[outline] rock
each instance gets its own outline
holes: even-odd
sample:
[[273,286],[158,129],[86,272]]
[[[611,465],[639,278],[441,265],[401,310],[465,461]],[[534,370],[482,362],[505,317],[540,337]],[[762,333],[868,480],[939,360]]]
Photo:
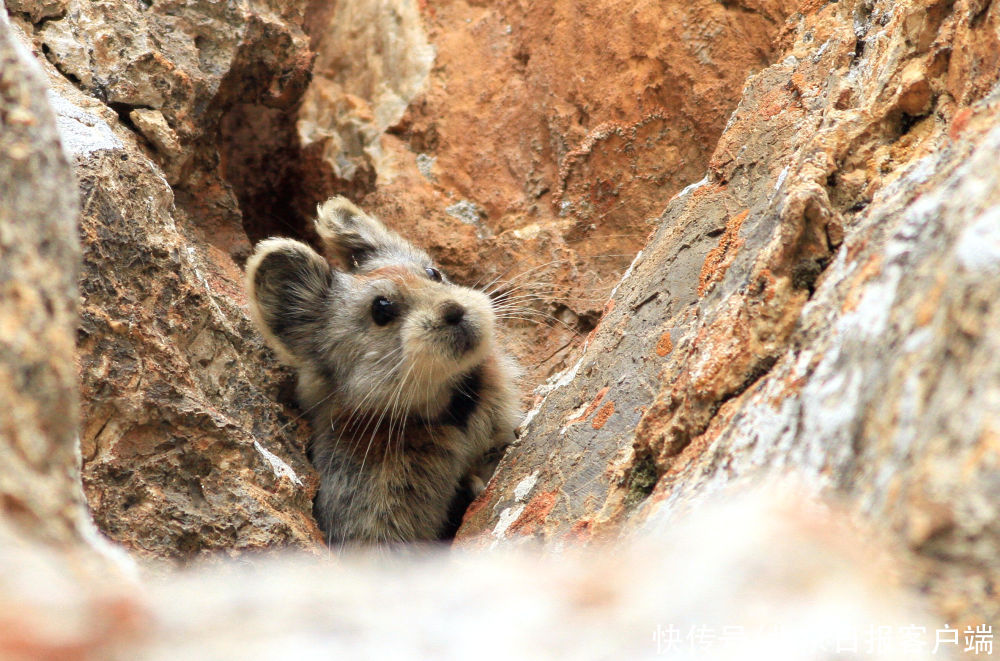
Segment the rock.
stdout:
[[315,12],[307,24],[318,52],[313,82],[305,96],[298,120],[308,179],[301,201],[313,204],[333,192],[347,192],[432,253],[459,282],[506,286],[511,291],[507,341],[526,367],[527,383],[535,384],[561,367],[597,321],[610,289],[652,230],[651,223],[676,191],[701,176],[747,74],[768,65],[774,53],[774,38],[796,3],[777,1],[744,5],[706,1],[633,3],[614,0],[581,3],[430,3],[398,0],[339,3],[329,12]]
[[141,554],[182,559],[213,548],[235,551],[289,544],[311,547],[320,541],[310,512],[316,480],[303,452],[307,433],[296,414],[274,403],[283,376],[250,325],[241,288],[241,272],[226,254],[198,238],[186,217],[174,209],[172,192],[156,167],[133,145],[76,155],[85,211],[81,220],[84,243],[83,304],[79,344],[85,419],[80,441],[88,501],[102,531]]
[[80,478],[75,449],[81,410],[76,384],[74,333],[77,317],[77,282],[80,248],[74,229],[78,206],[75,181],[67,158],[60,145],[53,112],[46,101],[44,77],[33,57],[15,39],[6,15],[0,12],[0,402],[0,515],[27,534],[53,545],[69,546],[81,539],[82,499],[70,476]]
[[[135,110],[158,111],[183,147],[183,159],[192,160],[206,137],[213,144],[217,138],[205,135],[216,128],[233,94],[241,103],[263,103],[276,106],[300,96],[310,58],[304,52],[304,38],[293,22],[302,14],[295,2],[280,10],[266,3],[143,3],[67,0],[64,15],[41,25],[37,37],[51,62],[72,81],[109,105],[125,118]],[[270,65],[266,73],[275,76],[282,75],[287,79],[254,80],[254,73],[264,73],[262,63]],[[240,70],[256,66],[263,70],[252,73]]]
[[[261,198],[260,188],[272,185],[270,179],[297,176],[297,167],[287,159],[261,158],[257,154],[289,149],[290,131],[281,132],[281,123],[291,126],[295,109],[307,84],[313,56],[301,27],[304,2],[274,3],[263,0],[236,3],[199,1],[193,2],[122,3],[102,0],[67,0],[60,16],[31,27],[37,47],[65,78],[115,111],[126,126],[143,134],[149,142],[149,155],[164,171],[184,207],[194,209],[198,225],[205,230],[210,241],[240,260],[250,253],[236,199]],[[259,212],[282,216],[287,215],[268,202]],[[260,131],[250,137],[234,129],[234,125]],[[256,167],[256,176],[248,175],[247,163]]]
[[[297,9],[249,5],[194,4],[181,13],[161,4],[147,9],[73,2],[64,18],[25,28],[58,67],[46,66],[59,131],[79,181],[62,186],[75,204],[79,195],[83,260],[78,348],[83,405],[79,436],[87,501],[101,531],[142,557],[183,561],[214,550],[242,551],[280,546],[321,549],[320,537],[310,511],[317,479],[304,454],[308,431],[280,392],[290,380],[261,342],[246,313],[241,270],[233,259],[248,248],[235,196],[224,183],[219,127],[238,97],[241,116],[295,102],[311,59],[304,35],[294,22]],[[68,413],[64,423],[77,435],[77,419]],[[86,59],[72,55],[74,47],[88,50]]]
[[[33,546],[0,534],[0,568],[18,567],[18,573],[0,572],[0,614],[19,634],[0,638],[0,656],[11,659],[82,656],[106,659],[221,659],[368,657],[465,659],[482,653],[484,641],[489,641],[489,655],[501,658],[701,658],[734,659],[758,658],[829,659],[836,653],[841,658],[904,659],[938,658],[961,648],[947,641],[932,655],[940,624],[895,586],[869,531],[860,545],[853,540],[859,533],[838,512],[800,500],[793,503],[768,495],[742,494],[740,505],[708,506],[665,536],[624,544],[612,551],[596,549],[543,556],[532,553],[431,553],[387,562],[348,556],[336,563],[301,557],[270,557],[236,565],[201,566],[143,582],[140,589],[121,581],[85,580],[70,574],[62,558],[43,547]],[[959,627],[955,639],[965,642],[966,628]]]
[[519,443],[509,451],[483,498],[471,507],[459,536],[469,546],[534,539],[548,546],[667,530],[677,517],[728,485],[767,482],[794,476],[809,492],[834,500],[895,538],[907,582],[931,593],[948,622],[992,622],[1000,613],[995,594],[1000,564],[995,404],[1000,396],[997,318],[999,173],[995,156],[1000,144],[998,92],[997,43],[998,8],[946,3],[806,3],[789,20],[791,33],[778,63],[751,77],[701,180],[672,198],[652,238],[623,277],[578,362],[543,388],[544,400],[530,415]]
[[68,0],[7,0],[6,6],[9,11],[27,14],[33,22],[38,22],[46,18],[58,17],[65,13]]
[[155,110],[137,109],[129,112],[129,118],[139,131],[155,148],[162,156],[163,165],[168,184],[177,184],[180,176],[180,167],[183,152],[176,134],[167,123],[161,112]]

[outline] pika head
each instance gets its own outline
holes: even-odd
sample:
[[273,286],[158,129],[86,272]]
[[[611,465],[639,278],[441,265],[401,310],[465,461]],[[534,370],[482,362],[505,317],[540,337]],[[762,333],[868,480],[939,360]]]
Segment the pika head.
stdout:
[[436,538],[445,535],[458,497],[479,479],[512,437],[517,415],[513,362],[497,347],[494,311],[489,297],[479,291],[450,282],[428,255],[346,200],[338,196],[319,206],[315,227],[328,256],[344,265],[338,269],[303,242],[275,237],[259,243],[247,264],[247,283],[253,319],[279,357],[298,370],[298,396],[314,427],[311,456],[322,478],[314,512],[330,542],[394,542]]

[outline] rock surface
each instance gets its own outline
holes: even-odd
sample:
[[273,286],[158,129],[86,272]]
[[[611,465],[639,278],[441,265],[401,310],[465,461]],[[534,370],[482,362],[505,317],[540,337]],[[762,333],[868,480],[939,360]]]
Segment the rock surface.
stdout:
[[578,362],[546,388],[549,394],[530,418],[519,444],[507,454],[485,498],[473,506],[460,533],[471,545],[537,537],[549,546],[669,528],[674,517],[730,483],[765,482],[791,475],[822,497],[836,499],[896,537],[910,583],[932,593],[949,622],[997,621],[1000,539],[997,403],[1000,399],[996,300],[1000,300],[1000,191],[995,154],[1000,146],[998,8],[994,3],[842,2],[805,4],[789,21],[793,34],[780,62],[752,77],[711,159],[708,176],[672,199],[651,241],[632,264]]
[[80,418],[74,361],[74,333],[77,320],[77,282],[80,248],[75,233],[75,219],[78,212],[76,185],[67,157],[61,147],[52,111],[45,99],[46,82],[34,58],[15,39],[5,14],[0,13],[0,403],[0,515],[20,526],[23,531],[51,544],[66,545],[79,538],[80,500],[70,475],[78,477],[78,463],[74,450]]
[[[18,566],[18,573],[0,572],[0,618],[17,627],[18,636],[0,636],[0,653],[5,659],[80,658],[136,660],[321,658],[362,657],[465,659],[486,653],[490,658],[701,659],[789,658],[806,661],[850,658],[887,660],[947,658],[956,645],[948,644],[931,656],[936,622],[886,581],[885,567],[870,554],[873,547],[854,543],[835,512],[779,504],[781,499],[752,497],[737,506],[707,507],[671,535],[606,551],[543,557],[528,553],[456,553],[395,560],[349,557],[336,563],[276,556],[234,566],[199,567],[143,583],[141,591],[122,581],[79,580],[67,572],[64,560],[47,549],[28,546],[0,535],[0,567]],[[891,629],[891,641],[873,636],[872,621]],[[917,632],[907,643],[894,637],[911,628]],[[739,532],[741,544],[730,544],[730,532]],[[781,550],[771,546],[775,536],[785,540]],[[708,560],[714,571],[702,571]]]
[[511,282],[508,339],[525,368],[532,386],[560,367],[596,321],[611,288],[652,229],[652,222],[673,194],[702,174],[747,75],[769,64],[774,55],[774,38],[795,3],[781,0],[749,3],[687,2],[514,2],[475,3],[361,0],[334,4],[330,14],[314,16],[310,28],[318,52],[314,78],[299,113],[298,128],[313,180],[302,201],[345,190],[432,253],[453,277],[465,283]]
[[[511,639],[510,655],[551,644],[552,656],[654,656],[659,626],[733,626],[749,606],[797,622],[814,639],[764,647],[773,658],[828,658],[831,612],[850,623],[968,627],[998,621],[1000,373],[996,304],[1000,267],[1000,189],[995,155],[1000,146],[1000,7],[975,0],[630,3],[268,2],[113,3],[105,0],[14,0],[0,39],[0,393],[15,405],[0,412],[0,634],[8,657],[176,658],[178,649],[245,658],[292,652],[432,650],[467,656],[508,621],[525,637]],[[290,404],[289,380],[253,331],[244,309],[240,265],[252,241],[274,232],[307,238],[310,206],[332,192],[347,192],[430,250],[463,282],[511,281],[510,340],[528,368],[529,385],[565,367],[538,391],[522,435],[464,521],[457,560],[434,558],[389,568],[370,559],[276,561],[257,575],[211,568],[153,585],[76,569],[94,553],[74,471],[77,429],[87,501],[101,530],[140,557],[186,561],[218,551],[256,563],[248,551],[279,547],[321,551],[310,508],[316,478],[303,453],[308,432]],[[749,485],[790,481],[799,504],[710,514],[709,500],[754,501]],[[71,362],[77,250],[70,221],[78,210],[83,245],[76,363]],[[477,553],[518,543],[565,555],[540,560]],[[913,611],[899,584],[932,597],[937,617]],[[592,544],[596,555],[577,557],[569,546]],[[25,63],[32,49],[43,73]]]
[[305,87],[311,55],[300,27],[301,11],[282,2],[280,11],[266,4],[160,3],[148,8],[107,2],[69,2],[60,18],[22,27],[46,65],[57,124],[78,176],[83,257],[78,352],[83,405],[80,444],[87,501],[101,530],[141,556],[184,560],[211,550],[239,551],[281,545],[320,549],[320,536],[310,513],[315,478],[303,451],[308,433],[295,412],[276,401],[288,381],[253,329],[245,309],[241,270],[234,259],[248,249],[236,198],[224,178],[243,164],[221,164],[220,153],[233,154],[219,128],[234,111],[242,116],[291,111]]

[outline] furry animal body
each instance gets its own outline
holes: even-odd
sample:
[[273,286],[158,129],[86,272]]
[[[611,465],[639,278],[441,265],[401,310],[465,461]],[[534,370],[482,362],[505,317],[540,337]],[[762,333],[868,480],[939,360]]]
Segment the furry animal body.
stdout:
[[316,227],[328,257],[345,265],[340,269],[303,242],[275,237],[259,243],[247,264],[246,279],[253,319],[280,359],[297,369],[297,396],[313,427],[311,458],[321,478],[314,511],[329,544],[388,544],[444,538],[454,531],[463,506],[481,489],[512,436],[519,417],[514,380],[517,367],[496,343],[496,316],[488,295],[450,282],[425,253],[343,198],[334,198],[319,206]]

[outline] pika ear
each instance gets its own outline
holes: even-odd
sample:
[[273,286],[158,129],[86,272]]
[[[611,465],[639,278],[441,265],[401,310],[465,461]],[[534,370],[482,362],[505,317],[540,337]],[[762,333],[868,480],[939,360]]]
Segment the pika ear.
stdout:
[[375,218],[365,213],[344,197],[339,196],[330,199],[318,206],[315,227],[328,254],[339,257],[353,270],[364,267],[365,263],[377,260],[389,262],[410,261],[421,263],[430,259]]
[[317,356],[320,350],[321,327],[329,306],[328,298],[335,276],[327,261],[305,243],[289,239],[272,238],[258,243],[246,266],[246,286],[250,301],[251,316],[269,344],[283,361],[294,366]]

